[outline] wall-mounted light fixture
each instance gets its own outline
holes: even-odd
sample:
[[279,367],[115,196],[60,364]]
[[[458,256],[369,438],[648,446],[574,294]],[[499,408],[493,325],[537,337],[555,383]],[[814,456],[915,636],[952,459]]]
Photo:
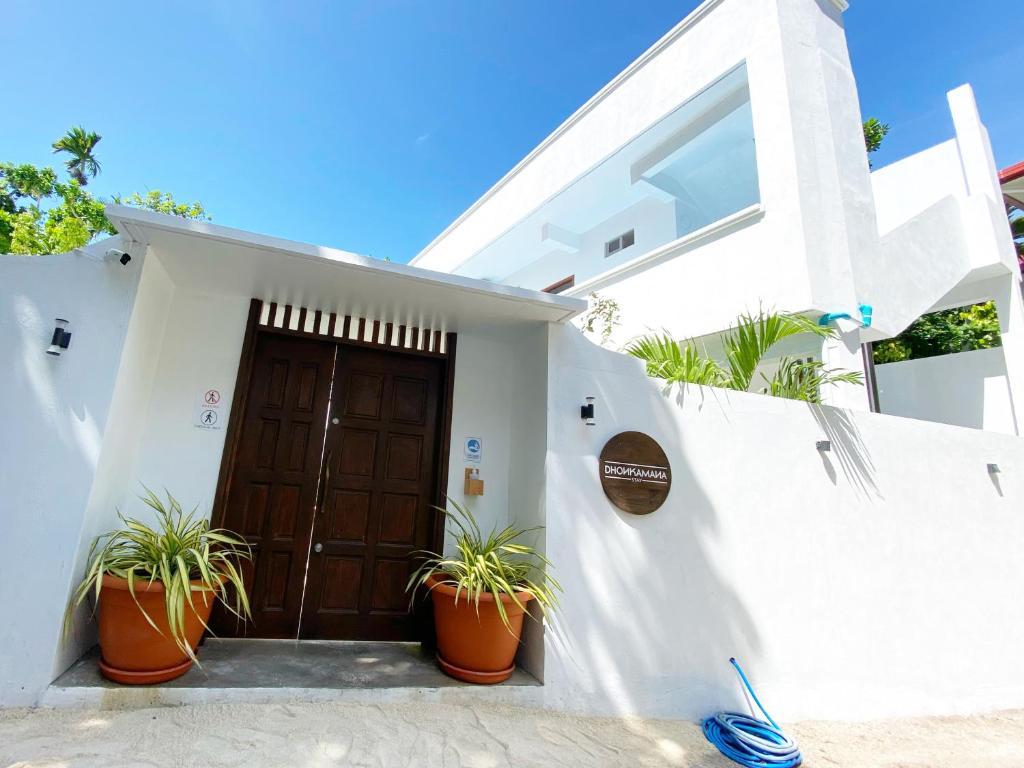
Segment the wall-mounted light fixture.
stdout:
[[831,452],[831,442],[828,440],[820,440],[816,442],[816,449],[820,452]]
[[997,463],[987,463],[987,469],[988,473],[993,475],[998,474],[1002,471],[1000,469]]
[[47,354],[55,356],[60,356],[63,350],[68,348],[72,334],[67,329],[68,323],[67,319],[55,318],[55,328],[52,337],[50,346],[46,350]]
[[587,426],[593,426],[596,424],[595,417],[595,408],[594,404],[595,398],[589,395],[586,399],[586,404],[581,406],[581,418]]

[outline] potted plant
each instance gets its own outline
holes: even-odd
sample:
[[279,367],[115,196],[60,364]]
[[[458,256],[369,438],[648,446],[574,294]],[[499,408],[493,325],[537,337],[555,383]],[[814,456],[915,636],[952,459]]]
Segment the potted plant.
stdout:
[[451,511],[437,507],[453,525],[456,552],[449,557],[430,552],[421,553],[427,558],[412,575],[407,588],[414,592],[421,586],[426,587],[432,600],[437,638],[437,659],[441,669],[454,678],[472,683],[491,684],[502,682],[512,674],[528,603],[535,600],[543,609],[555,608],[560,585],[544,571],[551,564],[535,548],[515,541],[536,528],[522,529],[511,526],[484,536],[472,514],[449,498]]
[[95,538],[90,549],[85,576],[72,594],[65,613],[64,632],[69,632],[74,610],[92,593],[99,616],[100,671],[106,678],[125,684],[152,684],[166,681],[184,674],[196,660],[196,651],[216,599],[242,620],[249,618],[249,607],[238,559],[251,557],[249,546],[238,536],[222,529],[211,529],[206,519],[195,520],[195,508],[188,515],[168,491],[166,505],[148,488],[141,498],[156,514],[154,526],[117,514],[125,526]]

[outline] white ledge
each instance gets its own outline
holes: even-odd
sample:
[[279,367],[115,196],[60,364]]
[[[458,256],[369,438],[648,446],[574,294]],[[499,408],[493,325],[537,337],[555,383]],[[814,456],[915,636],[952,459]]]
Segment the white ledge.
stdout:
[[704,227],[656,248],[606,271],[577,285],[560,295],[582,297],[613,282],[617,282],[656,263],[678,255],[722,236],[732,230],[761,218],[764,214],[764,205],[757,203],[716,221]]

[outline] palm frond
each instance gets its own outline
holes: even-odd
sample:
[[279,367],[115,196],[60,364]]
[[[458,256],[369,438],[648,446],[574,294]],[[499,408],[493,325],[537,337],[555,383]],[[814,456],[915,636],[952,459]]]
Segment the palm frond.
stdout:
[[[775,345],[790,337],[807,334],[822,339],[835,337],[836,331],[803,315],[765,311],[762,307],[756,314],[746,313],[738,318],[735,326],[721,335],[725,359],[724,367],[693,341],[678,342],[666,333],[643,336],[633,340],[625,349],[626,353],[645,361],[647,375],[671,383],[693,383],[749,392],[759,367]],[[820,403],[821,392],[825,387],[843,383],[863,384],[861,373],[826,369],[821,361],[803,361],[782,357],[776,370],[770,378],[761,373],[765,385],[759,390],[761,394]]]
[[647,376],[664,380],[669,383],[689,383],[710,386],[726,386],[726,374],[715,361],[698,350],[694,342],[688,341],[681,344],[666,333],[642,336],[633,340],[625,348],[626,353],[645,361]]
[[74,126],[66,134],[52,144],[54,153],[65,152],[71,156],[65,163],[71,176],[81,185],[87,185],[87,175],[94,177],[100,172],[101,168],[99,163],[94,154],[95,147],[103,137],[94,132],[86,131],[82,126]]
[[761,389],[761,393],[783,398],[799,400],[814,403],[820,403],[822,390],[828,386],[834,386],[840,383],[863,384],[861,372],[828,370],[821,361],[803,361],[785,357],[779,360],[779,365],[771,378],[761,375],[767,385]]
[[810,334],[823,338],[834,336],[833,330],[801,315],[786,313],[767,312],[762,308],[755,314],[745,313],[739,316],[736,326],[723,334],[722,339],[732,388],[743,391],[749,389],[759,364],[773,346],[788,338],[803,334]]

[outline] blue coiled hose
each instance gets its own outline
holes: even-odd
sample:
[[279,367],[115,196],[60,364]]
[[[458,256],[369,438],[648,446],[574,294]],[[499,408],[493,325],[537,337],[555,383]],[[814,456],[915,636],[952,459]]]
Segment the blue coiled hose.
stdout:
[[732,712],[721,712],[704,720],[702,726],[705,737],[724,755],[739,764],[748,768],[794,768],[802,764],[802,756],[795,742],[785,735],[761,704],[743,671],[734,658],[729,659],[757,707],[767,717],[767,722],[748,715]]

